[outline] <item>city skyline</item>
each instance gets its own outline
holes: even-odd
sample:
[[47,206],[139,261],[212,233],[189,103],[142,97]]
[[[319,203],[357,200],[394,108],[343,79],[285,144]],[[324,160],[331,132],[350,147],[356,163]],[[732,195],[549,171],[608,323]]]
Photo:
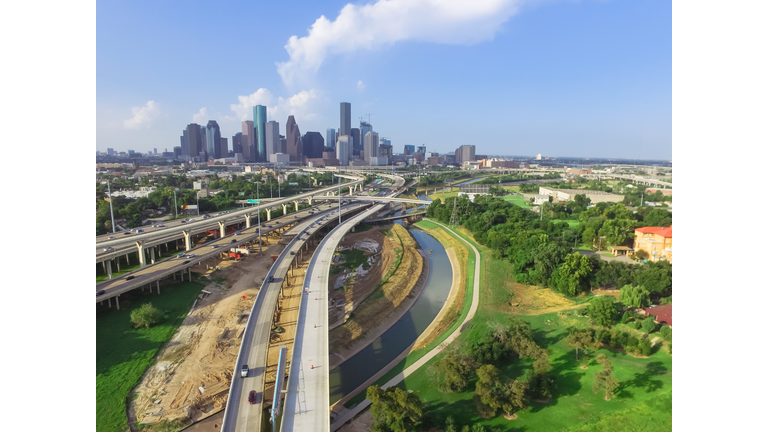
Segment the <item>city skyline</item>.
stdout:
[[[259,44],[263,51],[235,67],[212,72],[176,74],[171,66],[193,50],[213,48],[225,62],[237,52],[216,35],[201,39],[193,30],[203,19],[177,2],[158,4],[98,4],[97,22],[97,151],[177,147],[178,128],[190,123],[205,124],[212,119],[219,124],[222,136],[234,136],[243,120],[253,120],[252,106],[266,106],[266,120],[278,121],[284,136],[287,116],[293,115],[303,131],[341,129],[338,113],[340,101],[352,103],[351,126],[370,118],[377,131],[389,137],[398,153],[404,145],[425,145],[433,152],[448,153],[462,145],[478,145],[485,154],[544,154],[552,156],[671,159],[671,6],[656,2],[550,2],[545,4],[502,2],[482,8],[469,6],[467,17],[450,21],[428,16],[424,26],[433,36],[423,34],[411,22],[426,3],[392,1],[389,19],[403,18],[403,34],[375,34],[386,43],[367,47],[360,40],[369,35],[366,25],[387,22],[381,1],[365,5],[290,3],[291,18],[266,21]],[[138,36],[142,50],[132,49],[123,35],[127,26],[159,26],[160,21],[178,36]],[[237,3],[214,8],[212,21],[225,23],[235,17],[255,15],[256,5]],[[339,20],[352,16],[360,20],[351,30],[342,27]],[[278,15],[279,5],[264,5],[263,13]],[[464,36],[451,36],[450,28],[462,28]],[[374,61],[378,67],[368,70],[360,65]],[[326,34],[337,31],[348,43]],[[128,64],[151,64],[152,68],[138,68]],[[454,6],[438,6],[447,12]]]

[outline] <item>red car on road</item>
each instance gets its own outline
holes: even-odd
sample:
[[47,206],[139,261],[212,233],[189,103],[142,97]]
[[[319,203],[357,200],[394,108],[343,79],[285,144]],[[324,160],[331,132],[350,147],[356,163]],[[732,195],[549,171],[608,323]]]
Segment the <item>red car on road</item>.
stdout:
[[251,390],[249,394],[248,400],[250,404],[255,404],[256,402],[256,392],[255,390]]

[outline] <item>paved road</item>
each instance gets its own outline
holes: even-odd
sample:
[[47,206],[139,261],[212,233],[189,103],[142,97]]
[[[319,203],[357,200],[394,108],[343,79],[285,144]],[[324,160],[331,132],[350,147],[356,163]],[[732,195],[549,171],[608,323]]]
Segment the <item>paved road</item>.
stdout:
[[[114,247],[128,243],[138,241],[150,241],[158,237],[166,234],[179,233],[192,230],[199,232],[202,228],[210,225],[214,222],[225,222],[233,219],[242,218],[252,213],[256,213],[258,207],[252,206],[241,210],[233,210],[226,214],[203,220],[195,218],[195,222],[163,227],[151,232],[146,232],[139,234],[133,234],[127,235],[123,234],[113,235],[114,239],[108,239],[97,243],[100,248],[107,247]],[[329,186],[329,187],[318,189],[314,191],[274,200],[269,202],[268,207],[275,207],[282,204],[291,204],[295,201],[300,201],[323,194],[327,192],[333,192],[338,190],[338,186]],[[351,186],[365,181],[361,179],[356,181],[342,184],[342,187]],[[263,210],[265,206],[259,206]]]
[[[241,432],[259,430],[262,422],[264,381],[273,315],[281,287],[292,264],[298,259],[300,251],[309,237],[324,226],[335,221],[339,210],[335,207],[316,214],[291,228],[300,232],[307,231],[302,235],[297,235],[282,252],[269,271],[266,278],[274,277],[273,283],[264,282],[254,303],[244,335],[234,373],[222,427],[222,431]],[[342,215],[359,209],[366,204],[356,203],[342,207]],[[246,363],[250,369],[248,378],[240,378],[240,368]],[[256,403],[250,405],[248,398],[251,391],[256,391]]]
[[[475,254],[475,263],[473,287],[472,302],[470,309],[466,317],[460,326],[440,344],[386,383],[380,388],[384,389],[398,384],[404,379],[414,373],[442,351],[461,334],[466,325],[474,316],[479,304],[479,281],[481,257],[478,250],[471,244],[462,238],[452,230],[443,224],[430,219],[431,222],[441,226],[472,249]],[[367,398],[353,408],[343,412],[341,416],[329,426],[331,431],[336,431],[347,422],[352,419],[370,405],[370,401]],[[410,345],[405,351],[410,351]]]
[[[194,258],[185,258],[171,257],[110,280],[104,281],[96,285],[96,291],[105,290],[104,294],[95,298],[97,302],[103,301],[134,289],[141,288],[162,278],[185,270],[194,265],[199,265],[208,259],[214,258],[234,247],[238,247],[248,242],[258,241],[258,224],[254,224],[249,228],[241,230],[239,235],[229,235],[210,242],[186,252],[185,255],[194,254]],[[308,218],[316,218],[308,213],[317,212],[319,208],[310,208],[262,223],[262,236],[280,228],[284,225],[302,221]],[[336,209],[337,205],[322,205],[322,209]],[[212,248],[215,244],[218,248]],[[133,276],[131,280],[126,279]]]
[[[328,282],[330,266],[337,245],[351,228],[382,209],[383,204],[377,204],[369,209],[351,218],[337,227],[323,239],[310,260],[304,282],[304,287],[307,292],[303,295],[300,303],[286,395],[281,426],[281,431],[328,431],[330,424],[328,336],[328,311],[329,305]],[[399,193],[405,180],[397,176],[394,195]]]

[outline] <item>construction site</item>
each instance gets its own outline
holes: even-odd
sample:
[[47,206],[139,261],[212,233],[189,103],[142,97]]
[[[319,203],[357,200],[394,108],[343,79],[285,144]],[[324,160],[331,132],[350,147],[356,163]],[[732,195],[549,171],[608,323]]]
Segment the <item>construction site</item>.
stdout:
[[[171,340],[158,354],[156,363],[146,371],[140,383],[134,390],[135,396],[129,410],[129,422],[134,430],[178,430],[184,427],[222,412],[225,406],[242,335],[256,296],[267,272],[287,242],[279,240],[279,234],[275,233],[265,238],[260,255],[258,244],[238,251],[210,266],[193,268],[192,272],[201,280],[209,281],[198,297],[192,309]],[[170,424],[178,427],[168,429]],[[289,327],[288,323],[283,322],[284,327]],[[138,423],[142,428],[133,426]]]

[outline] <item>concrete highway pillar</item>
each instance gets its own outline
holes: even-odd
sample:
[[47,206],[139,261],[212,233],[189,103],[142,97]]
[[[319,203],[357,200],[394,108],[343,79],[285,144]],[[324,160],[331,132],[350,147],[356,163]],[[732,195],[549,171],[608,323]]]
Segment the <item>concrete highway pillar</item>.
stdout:
[[109,298],[108,301],[108,307],[111,308],[111,298]]
[[130,259],[129,254],[126,254],[125,257],[126,261],[126,265],[130,265]]
[[155,262],[155,247],[151,247],[150,250],[150,255],[151,263],[154,264]]
[[102,261],[102,266],[103,272],[107,273],[106,265],[106,261]]
[[[151,294],[151,292],[152,286],[150,282],[148,285],[149,289],[149,293]],[[142,285],[142,291],[144,291],[144,287]]]
[[292,202],[294,203],[295,207],[295,211],[298,212],[299,208],[298,210],[298,206],[299,202],[297,201]]
[[271,219],[271,210],[273,209],[266,209],[267,219],[265,220],[270,221]]
[[308,197],[308,202],[311,207],[312,205],[313,197],[311,196]]
[[119,304],[119,296],[117,296],[115,297],[116,301],[116,307],[118,311],[120,309]]
[[186,249],[184,250],[188,251],[192,249],[191,244],[191,231],[183,231],[183,233],[185,244]]
[[349,189],[349,195],[352,196],[353,194],[353,187],[350,186]]
[[251,226],[251,220],[250,215],[245,215],[246,227],[246,228],[250,228]]
[[157,284],[157,292],[159,296],[160,293],[160,282],[158,279]]
[[173,273],[172,276],[173,274],[173,279],[176,280],[176,274],[174,271]]
[[138,250],[138,254],[140,266],[142,268],[146,266],[146,256],[145,258],[143,243],[137,240],[136,245]]
[[220,229],[220,233],[221,237],[224,237],[225,235],[225,223],[223,222],[218,222],[219,227]]
[[283,210],[283,215],[287,214],[287,206],[286,204],[282,204]]
[[188,270],[188,279],[191,283],[191,267],[189,267]]
[[107,271],[108,279],[112,279],[112,267],[111,260],[107,260],[109,261],[106,261],[107,267]]
[[119,261],[120,262],[119,258],[116,258],[115,260],[117,267],[117,271],[120,272],[120,265]]

